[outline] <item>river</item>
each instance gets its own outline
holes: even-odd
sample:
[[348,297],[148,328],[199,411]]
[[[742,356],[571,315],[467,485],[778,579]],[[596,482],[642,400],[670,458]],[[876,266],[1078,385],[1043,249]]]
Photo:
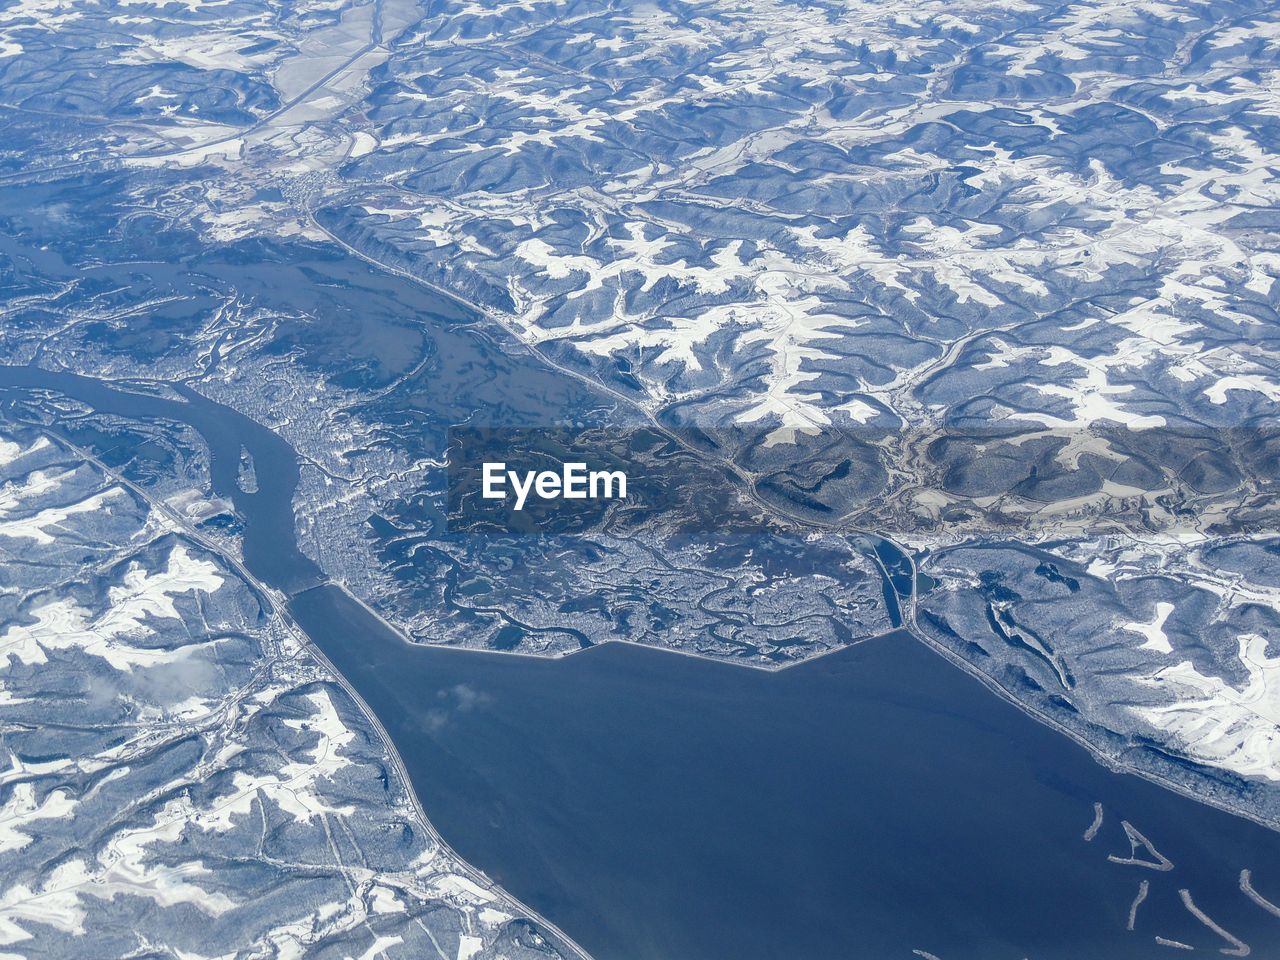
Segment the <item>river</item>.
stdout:
[[[0,389],[57,391],[105,414],[189,423],[209,445],[214,491],[232,501],[244,527],[244,565],[255,579],[287,596],[291,615],[383,723],[436,830],[460,853],[603,960],[928,960],[1138,960],[1179,954],[1156,942],[1158,936],[1213,952],[1232,946],[1187,909],[1182,891],[1212,920],[1265,956],[1280,945],[1280,922],[1240,893],[1240,870],[1252,869],[1259,892],[1280,901],[1280,834],[1097,763],[1085,749],[1037,722],[949,664],[901,630],[804,665],[772,674],[622,645],[608,645],[557,661],[429,648],[409,644],[335,585],[298,548],[292,521],[299,462],[287,443],[256,422],[183,388],[179,401],[88,378],[24,367],[0,367]],[[250,493],[236,483],[242,447],[253,459],[258,486]],[[1142,889],[1148,890],[1129,932],[1129,910]],[[1103,818],[1087,839],[1097,805]]]

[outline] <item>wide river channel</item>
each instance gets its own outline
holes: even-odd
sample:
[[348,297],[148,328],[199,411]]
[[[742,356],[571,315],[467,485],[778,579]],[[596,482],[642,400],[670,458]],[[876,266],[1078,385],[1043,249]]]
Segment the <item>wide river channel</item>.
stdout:
[[[771,674],[633,647],[607,645],[556,661],[413,646],[351,599],[299,551],[292,521],[299,462],[287,442],[237,412],[187,391],[180,401],[86,378],[23,367],[0,367],[0,388],[61,392],[105,414],[189,423],[209,444],[214,491],[232,500],[244,526],[244,564],[255,578],[287,595],[291,614],[385,726],[437,831],[460,853],[603,960],[1136,960],[1183,955],[1177,943],[1214,956],[1280,957],[1280,919],[1241,890],[1241,871],[1250,870],[1256,895],[1280,903],[1280,834],[1097,763],[1085,749],[1030,718],[900,630],[803,666]],[[258,487],[247,493],[236,484],[242,445],[254,459]]]

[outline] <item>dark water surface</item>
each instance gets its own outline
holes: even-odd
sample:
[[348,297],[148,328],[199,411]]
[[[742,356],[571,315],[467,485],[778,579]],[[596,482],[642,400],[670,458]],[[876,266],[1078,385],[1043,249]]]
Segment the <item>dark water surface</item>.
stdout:
[[[1280,902],[1280,834],[1099,766],[1084,749],[1026,716],[901,631],[777,675],[623,646],[607,646],[556,662],[408,646],[337,588],[297,548],[291,521],[298,465],[290,447],[259,424],[191,393],[182,401],[136,394],[85,377],[0,366],[0,388],[58,390],[104,412],[142,419],[166,418],[190,423],[210,445],[215,490],[233,500],[245,526],[245,564],[257,578],[289,594],[293,616],[377,714],[393,738],[433,824],[457,850],[604,960],[906,960],[931,954],[943,960],[1131,960],[1182,955],[1155,940],[1159,935],[1215,956],[1234,948],[1187,910],[1180,892],[1264,959],[1280,956],[1280,922],[1240,893],[1239,871],[1250,868],[1260,893]],[[1174,864],[1170,871],[1110,861],[1132,854],[1124,820]],[[259,489],[244,493],[235,480],[242,445],[254,460]],[[1128,911],[1144,880],[1149,892],[1128,932]],[[1097,802],[1105,814],[1094,840],[1084,841]]]
[[[916,948],[948,960],[1134,960],[1180,953],[1155,943],[1157,934],[1212,951],[1228,945],[1187,912],[1178,893],[1183,888],[1219,923],[1269,957],[1280,943],[1280,922],[1247,900],[1237,888],[1240,868],[1252,868],[1260,887],[1280,897],[1280,835],[1097,764],[1085,750],[997,697],[903,632],[774,675],[634,647],[606,646],[556,662],[408,646],[384,631],[370,630],[359,607],[332,587],[296,597],[293,610],[337,666],[379,714],[397,744],[434,824],[458,851],[561,926],[602,960],[910,960]],[[1128,820],[1176,867],[1166,872],[1107,860],[1132,854],[1121,820]],[[1143,879],[1151,885],[1132,934],[1126,931],[1128,910]],[[1104,803],[1103,825],[1092,842],[1083,841],[1097,802]]]

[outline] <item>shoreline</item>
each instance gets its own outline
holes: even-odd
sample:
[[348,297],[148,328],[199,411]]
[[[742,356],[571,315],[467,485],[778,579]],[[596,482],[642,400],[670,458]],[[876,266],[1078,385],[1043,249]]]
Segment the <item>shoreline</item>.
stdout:
[[1280,832],[1280,819],[1273,821],[1228,804],[1215,797],[1196,792],[1193,787],[1122,761],[1101,752],[1090,740],[1017,699],[987,674],[973,667],[970,662],[934,639],[917,626],[912,608],[909,623],[878,633],[860,637],[846,645],[824,649],[806,658],[774,666],[642,643],[630,640],[610,639],[586,648],[553,655],[458,646],[415,641],[338,581],[329,581],[298,592],[303,593],[324,586],[334,587],[376,619],[405,645],[428,650],[451,651],[466,655],[533,660],[554,663],[614,645],[672,655],[772,675],[813,664],[863,643],[902,634],[921,644],[957,669],[981,683],[992,693],[1030,717],[1068,738],[1086,750],[1095,761],[1112,772],[1139,776],[1179,795],[1273,831]]
[[560,941],[559,946],[577,954],[579,960],[593,960],[593,956],[555,923],[530,907],[491,877],[480,867],[463,858],[438,831],[427,814],[401,756],[390,735],[376,714],[361,695],[293,617],[286,604],[276,612],[289,632],[347,694],[368,722],[381,742],[400,782],[411,816],[416,819],[439,849],[483,882],[485,889]]

